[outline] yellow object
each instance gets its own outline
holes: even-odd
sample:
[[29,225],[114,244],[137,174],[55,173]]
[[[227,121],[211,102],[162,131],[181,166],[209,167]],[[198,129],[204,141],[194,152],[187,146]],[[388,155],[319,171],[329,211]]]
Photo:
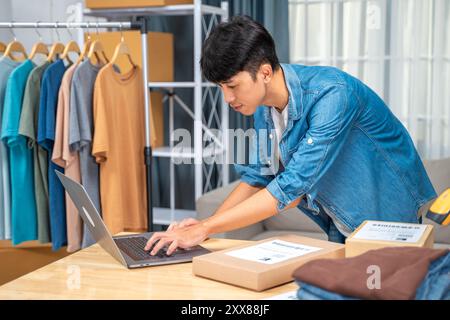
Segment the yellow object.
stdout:
[[450,187],[440,195],[434,202],[430,208],[427,214],[427,218],[431,219],[437,223],[445,226],[450,224]]

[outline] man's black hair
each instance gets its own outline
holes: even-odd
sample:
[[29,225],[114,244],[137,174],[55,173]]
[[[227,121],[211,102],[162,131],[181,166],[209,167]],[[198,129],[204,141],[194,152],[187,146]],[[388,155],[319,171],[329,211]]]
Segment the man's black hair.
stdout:
[[247,16],[235,16],[229,22],[221,23],[214,28],[203,44],[201,61],[200,62],[203,74],[207,80],[216,83],[220,83],[228,80],[239,72],[247,70],[255,81],[256,74],[260,66],[264,63],[269,63],[274,71],[279,68],[279,61],[276,53],[274,40],[266,29],[260,24]]

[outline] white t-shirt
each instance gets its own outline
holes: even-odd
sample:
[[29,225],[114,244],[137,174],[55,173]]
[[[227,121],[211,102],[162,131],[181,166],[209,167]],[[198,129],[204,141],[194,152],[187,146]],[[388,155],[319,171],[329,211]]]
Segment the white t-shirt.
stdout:
[[287,106],[282,110],[281,114],[276,108],[272,107],[271,110],[271,115],[273,120],[276,137],[273,137],[276,139],[273,139],[273,143],[276,143],[277,148],[276,149],[276,153],[275,157],[276,161],[280,161],[280,156],[279,158],[280,152],[279,143],[283,134],[286,129],[288,120],[288,106]]

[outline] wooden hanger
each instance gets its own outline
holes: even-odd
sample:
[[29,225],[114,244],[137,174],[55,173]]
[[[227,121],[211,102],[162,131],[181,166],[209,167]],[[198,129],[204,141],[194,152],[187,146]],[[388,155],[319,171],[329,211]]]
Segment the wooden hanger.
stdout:
[[87,38],[87,39],[84,44],[83,49],[77,61],[77,63],[79,63],[83,61],[84,59],[88,57],[88,55],[90,48],[92,44],[91,36],[89,30],[89,23],[88,21]]
[[93,64],[95,64],[95,61],[93,61],[94,56],[95,57],[97,64],[107,64],[109,61],[105,53],[104,47],[103,46],[99,39],[98,24],[97,22],[96,27],[97,33],[97,40],[96,40],[91,43],[87,57],[91,62]]
[[[10,25],[10,29],[9,29],[13,36],[14,40],[7,45],[3,56],[6,56],[10,58],[15,61],[22,61],[28,58],[24,46],[19,42],[17,40],[12,28],[13,28],[12,22]],[[12,54],[15,53],[19,53],[22,55],[22,59],[20,59],[16,56]]]
[[105,52],[104,48],[100,40],[95,40],[91,45],[89,50],[88,57],[91,61],[92,63],[92,59],[95,55],[95,57],[98,63],[102,63],[105,64],[109,62],[109,60],[106,55]]
[[137,66],[132,59],[131,54],[131,52],[128,46],[125,42],[122,35],[121,40],[117,46],[116,47],[112,58],[109,63],[110,64],[115,64],[120,56],[122,55],[126,55],[128,58],[128,60],[134,69]]
[[50,62],[54,61],[57,57],[57,56],[62,54],[64,52],[65,48],[65,47],[62,43],[58,42],[53,44],[48,55],[47,61]]
[[52,62],[59,56],[64,52],[65,48],[64,44],[61,43],[58,31],[58,22],[56,22],[55,25],[55,30],[57,34],[58,42],[54,43],[51,48],[47,60],[48,62]]
[[65,47],[63,54],[60,57],[61,59],[66,60],[70,63],[72,63],[68,54],[71,52],[74,52],[80,55],[80,49],[78,45],[75,41],[71,40]]
[[5,52],[6,48],[6,45],[2,42],[0,42],[0,53],[1,53]]
[[124,39],[122,31],[122,25],[120,25],[121,39],[121,40],[116,47],[112,58],[110,62],[108,63],[113,65],[117,62],[118,58],[122,55],[126,55],[129,61],[133,68],[136,68],[137,66],[134,62],[131,56],[131,52],[128,46],[124,40]]
[[87,37],[89,38],[85,41],[84,46],[77,60],[77,63],[79,63],[83,61],[87,56],[91,45],[92,43],[90,36]]
[[42,38],[41,34],[37,31],[38,23],[36,23],[36,27],[35,30],[39,37],[39,42],[35,43],[32,48],[29,58],[30,59],[32,60],[37,54],[41,54],[46,56],[47,58],[49,54],[49,51],[46,45],[42,42]]
[[[19,42],[15,40],[8,44],[4,53],[4,56],[8,56],[10,58],[15,61],[22,61],[28,58],[26,51],[23,45]],[[18,59],[18,57],[12,54],[14,53],[19,53],[22,55],[22,59]]]
[[[66,60],[71,64],[73,63],[70,58],[69,55],[70,52],[77,53],[79,57],[80,53],[81,55],[80,49],[76,41],[70,40],[68,43],[65,47],[64,51],[60,58],[64,60]],[[67,31],[69,34],[72,39],[74,37],[70,31],[69,27],[67,27]]]
[[33,59],[37,54],[41,54],[46,56],[47,58],[49,54],[49,51],[46,45],[45,44],[41,42],[37,42],[33,47],[30,54],[29,59]]

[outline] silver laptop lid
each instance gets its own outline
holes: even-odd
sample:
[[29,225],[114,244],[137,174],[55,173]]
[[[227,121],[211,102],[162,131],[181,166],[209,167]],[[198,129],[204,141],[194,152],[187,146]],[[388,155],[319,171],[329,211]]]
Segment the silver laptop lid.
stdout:
[[84,187],[80,184],[64,175],[64,174],[56,170],[55,171],[64,187],[70,196],[85,224],[87,226],[93,237],[100,246],[109,253],[117,260],[125,266],[128,266],[125,260],[117,246],[89,196]]

